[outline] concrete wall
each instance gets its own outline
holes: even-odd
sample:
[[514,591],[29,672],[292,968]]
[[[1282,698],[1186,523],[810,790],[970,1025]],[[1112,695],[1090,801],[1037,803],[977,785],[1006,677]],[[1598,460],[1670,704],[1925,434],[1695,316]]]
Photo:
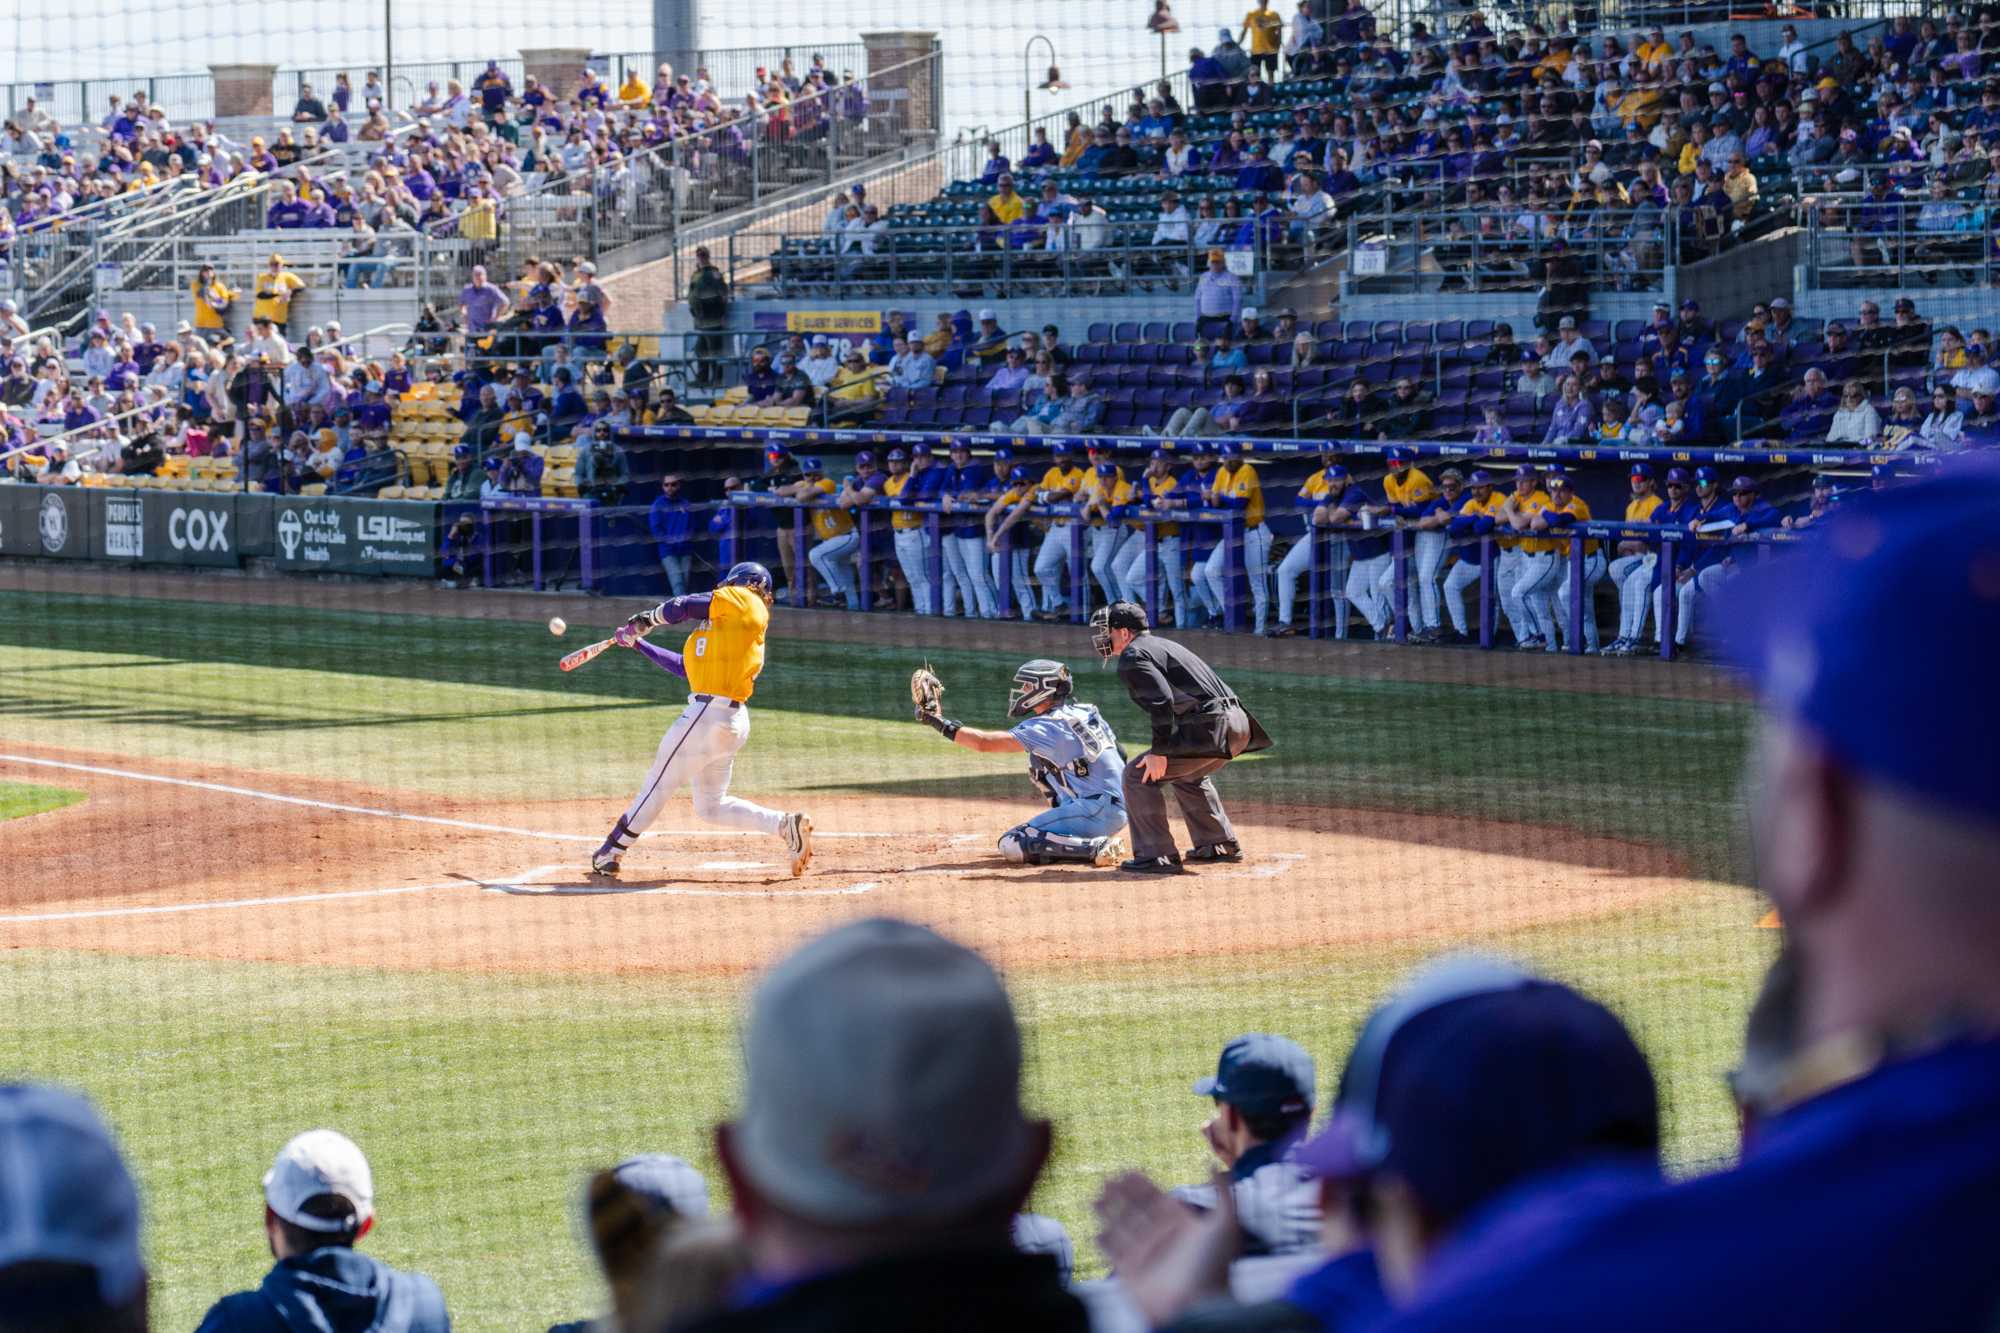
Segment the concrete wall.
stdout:
[[[289,335],[295,345],[309,328],[337,320],[345,336],[352,336],[384,324],[413,324],[418,309],[415,291],[409,288],[366,291],[314,287],[296,297]],[[190,296],[186,292],[112,290],[103,294],[102,307],[119,314],[130,310],[141,323],[152,322],[163,336],[169,336],[179,321],[192,319]],[[239,339],[246,337],[252,302],[246,296],[231,307],[230,330]],[[402,345],[408,334],[395,334],[380,338],[363,350],[369,356],[382,356]]]

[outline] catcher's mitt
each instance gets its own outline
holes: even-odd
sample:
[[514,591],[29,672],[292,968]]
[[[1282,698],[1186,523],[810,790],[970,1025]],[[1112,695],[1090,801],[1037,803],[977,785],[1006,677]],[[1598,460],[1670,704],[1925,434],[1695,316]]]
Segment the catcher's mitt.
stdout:
[[941,679],[926,665],[913,671],[910,680],[910,688],[916,719],[920,721],[941,715],[941,702],[944,686]]

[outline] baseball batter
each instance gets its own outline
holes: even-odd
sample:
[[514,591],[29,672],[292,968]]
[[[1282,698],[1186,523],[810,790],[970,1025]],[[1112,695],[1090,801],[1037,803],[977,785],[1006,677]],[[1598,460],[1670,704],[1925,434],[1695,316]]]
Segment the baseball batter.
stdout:
[[1007,731],[974,729],[943,716],[934,703],[919,702],[918,719],[956,745],[984,753],[1026,753],[1030,778],[1048,800],[1050,808],[1001,834],[997,847],[1008,860],[1029,865],[1071,863],[1112,866],[1124,858],[1126,817],[1121,787],[1125,756],[1096,706],[1074,700],[1072,675],[1066,665],[1044,658],[1024,663],[1015,673],[1008,701],[1008,717],[1023,719]]
[[[695,816],[723,827],[764,832],[784,839],[793,877],[801,876],[813,854],[812,821],[802,813],[780,813],[727,794],[735,756],[749,735],[748,700],[764,664],[773,579],[760,563],[735,564],[711,594],[683,596],[663,603],[628,620],[614,636],[620,646],[634,649],[663,670],[686,678],[692,690],[686,708],[665,735],[638,794],[591,859],[592,875],[615,878],[631,842],[653,824],[666,800],[683,786],[690,787]],[[648,643],[643,636],[655,627],[697,621],[679,653]]]

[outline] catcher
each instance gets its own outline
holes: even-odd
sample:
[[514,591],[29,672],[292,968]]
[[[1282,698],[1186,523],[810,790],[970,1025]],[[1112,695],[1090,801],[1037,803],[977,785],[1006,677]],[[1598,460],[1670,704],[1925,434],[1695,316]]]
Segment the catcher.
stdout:
[[1126,824],[1121,785],[1125,756],[1096,706],[1074,700],[1072,675],[1065,665],[1045,658],[1025,662],[1015,673],[1008,703],[1008,717],[1024,719],[1006,732],[970,728],[941,715],[942,681],[926,667],[912,673],[911,688],[917,720],[933,728],[953,744],[984,753],[1026,752],[1031,779],[1049,800],[1049,809],[1003,833],[997,847],[1009,861],[1031,865],[1068,863],[1106,866],[1118,864],[1126,850],[1121,832]]

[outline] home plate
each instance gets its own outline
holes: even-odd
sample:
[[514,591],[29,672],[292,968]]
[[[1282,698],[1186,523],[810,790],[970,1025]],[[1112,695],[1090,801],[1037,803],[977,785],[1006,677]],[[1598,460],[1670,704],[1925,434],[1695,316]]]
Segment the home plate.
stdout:
[[717,860],[700,863],[695,869],[706,871],[741,871],[766,869],[771,868],[772,863],[753,861]]

